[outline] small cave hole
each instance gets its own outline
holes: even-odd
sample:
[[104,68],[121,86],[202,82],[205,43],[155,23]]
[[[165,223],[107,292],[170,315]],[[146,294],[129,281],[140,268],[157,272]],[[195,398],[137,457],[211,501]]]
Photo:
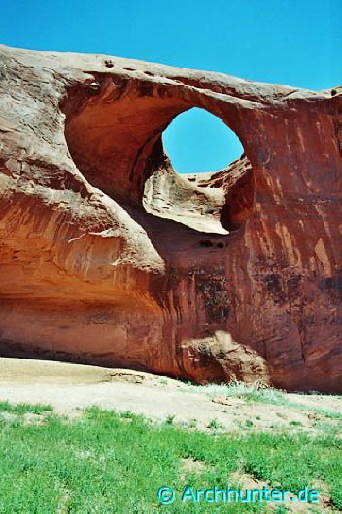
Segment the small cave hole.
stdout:
[[105,63],[105,67],[109,68],[113,68],[114,66],[113,62],[110,60],[105,60],[104,65]]
[[96,96],[100,93],[101,89],[101,85],[99,82],[95,81],[92,82],[87,84],[86,87],[86,91],[89,97],[90,96]]
[[200,242],[200,246],[203,247],[212,247],[215,245],[209,240],[203,240],[201,241]]

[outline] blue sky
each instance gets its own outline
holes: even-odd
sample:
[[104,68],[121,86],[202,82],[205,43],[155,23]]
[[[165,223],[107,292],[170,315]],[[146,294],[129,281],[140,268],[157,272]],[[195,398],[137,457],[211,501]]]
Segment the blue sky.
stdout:
[[[163,63],[174,66],[213,70],[252,80],[319,89],[341,84],[342,24],[342,0],[247,0],[243,2],[226,0],[158,0],[106,0],[96,1],[2,0],[0,18],[0,39],[3,44],[29,49],[102,53]],[[176,119],[165,134],[164,143],[178,171],[198,171],[220,169],[239,155],[241,148],[234,134],[229,135],[228,129],[218,120],[206,114],[192,110]]]

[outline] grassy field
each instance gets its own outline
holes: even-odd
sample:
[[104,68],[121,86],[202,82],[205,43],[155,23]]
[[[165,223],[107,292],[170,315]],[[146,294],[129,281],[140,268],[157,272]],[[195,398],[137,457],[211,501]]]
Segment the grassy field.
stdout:
[[[266,503],[232,503],[182,502],[181,497],[186,485],[192,486],[193,490],[219,487],[242,488],[237,477],[247,475],[267,483],[272,488],[290,490],[294,493],[306,486],[318,489],[323,486],[330,500],[330,508],[342,511],[341,482],[342,471],[341,456],[341,439],[331,433],[316,438],[301,432],[242,432],[220,433],[214,422],[209,433],[200,432],[193,426],[182,428],[174,426],[172,416],[158,424],[128,412],[119,414],[92,408],[75,419],[55,415],[48,406],[13,406],[2,402],[0,422],[1,429],[0,458],[1,479],[0,496],[0,512],[5,514],[22,513],[48,514],[53,513],[104,513],[203,512],[268,512]],[[169,505],[161,505],[157,498],[157,491],[162,485],[174,488],[176,501]],[[319,504],[306,504],[307,512],[322,512]],[[287,507],[279,505],[274,512],[286,512]]]

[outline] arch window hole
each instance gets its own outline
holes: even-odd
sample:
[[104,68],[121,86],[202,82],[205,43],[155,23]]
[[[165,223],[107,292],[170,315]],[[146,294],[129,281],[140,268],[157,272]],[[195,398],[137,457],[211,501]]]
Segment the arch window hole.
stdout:
[[[220,234],[224,235],[239,228],[251,214],[254,200],[254,182],[253,171],[238,137],[222,120],[202,109],[196,107],[178,115],[168,126],[161,135],[162,151],[168,159],[163,162],[162,169],[158,166],[151,177],[145,182],[144,207],[148,212],[158,216],[175,220],[201,232]],[[222,243],[216,244],[209,240],[201,240],[200,247],[224,248]]]
[[179,173],[194,173],[218,171],[227,168],[229,164],[239,158],[244,152],[243,146],[235,133],[231,130],[217,117],[200,108],[192,108],[176,117],[167,128],[164,132],[162,138],[165,151],[171,161],[174,170]]

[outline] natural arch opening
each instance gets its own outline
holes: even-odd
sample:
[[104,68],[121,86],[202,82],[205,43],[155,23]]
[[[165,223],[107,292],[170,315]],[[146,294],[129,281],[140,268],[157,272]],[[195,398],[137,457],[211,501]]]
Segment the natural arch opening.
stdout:
[[[138,209],[143,208],[148,213],[161,218],[168,218],[201,232],[217,234],[225,234],[240,227],[250,214],[254,199],[254,182],[252,169],[247,158],[243,157],[218,172],[181,175],[175,172],[163,146],[163,133],[175,118],[197,105],[201,105],[201,97],[193,99],[171,94],[162,88],[156,91],[150,83],[125,80],[99,74],[94,76],[96,80],[73,91],[67,102],[62,105],[66,116],[65,134],[70,154],[77,167],[90,184],[98,188],[123,206]],[[210,110],[223,120],[232,122],[232,112],[216,111],[214,105]]]
[[[162,134],[159,140],[164,158],[162,166],[155,169],[151,177],[146,180],[143,204],[147,212],[163,218],[172,219],[199,231],[223,235],[238,229],[250,216],[254,202],[254,177],[251,165],[244,153],[244,149],[238,137],[221,119],[202,108],[192,108],[175,117]],[[190,140],[193,146],[187,149]],[[195,152],[201,153],[193,159]],[[204,153],[209,154],[202,160]],[[196,122],[200,123],[197,131]],[[182,153],[186,160],[181,159]]]
[[177,116],[169,125],[163,133],[162,138],[164,149],[170,160],[175,171],[182,174],[197,173],[221,170],[227,168],[229,164],[239,158],[244,152],[243,147],[237,135],[218,117],[201,108],[192,108]]

